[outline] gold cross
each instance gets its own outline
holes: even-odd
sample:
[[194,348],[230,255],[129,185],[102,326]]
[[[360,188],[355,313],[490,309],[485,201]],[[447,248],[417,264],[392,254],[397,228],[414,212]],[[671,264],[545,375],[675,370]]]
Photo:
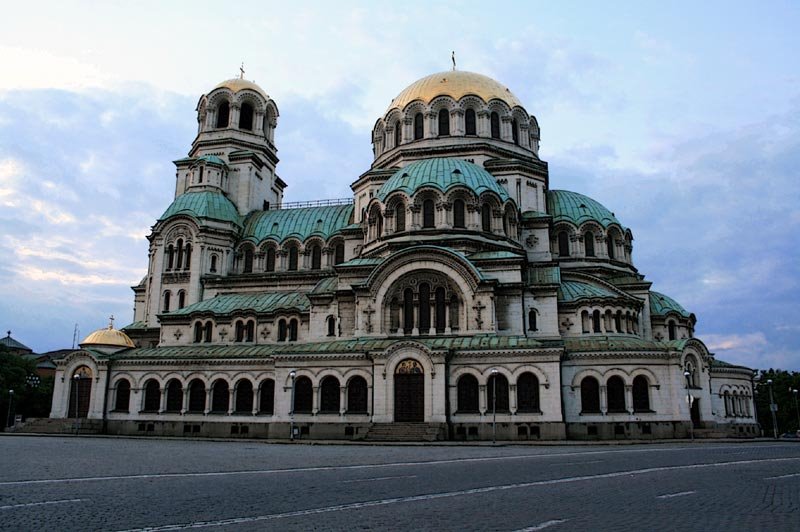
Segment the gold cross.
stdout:
[[240,79],[244,79],[244,75],[245,71],[243,66],[243,62],[242,61],[240,68]]
[[109,328],[111,329],[113,328],[113,324],[115,319],[113,315],[113,313],[109,318],[110,322],[109,324]]

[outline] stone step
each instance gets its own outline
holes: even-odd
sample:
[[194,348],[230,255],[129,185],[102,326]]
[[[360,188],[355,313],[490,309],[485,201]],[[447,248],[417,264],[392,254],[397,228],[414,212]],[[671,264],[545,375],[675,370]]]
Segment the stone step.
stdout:
[[23,433],[69,434],[101,434],[103,425],[102,420],[88,419],[80,419],[76,421],[74,418],[63,419],[43,418],[29,418],[23,423],[9,429],[10,432]]
[[366,440],[379,441],[434,441],[438,438],[440,431],[439,426],[435,424],[419,423],[377,423],[372,425],[365,438]]

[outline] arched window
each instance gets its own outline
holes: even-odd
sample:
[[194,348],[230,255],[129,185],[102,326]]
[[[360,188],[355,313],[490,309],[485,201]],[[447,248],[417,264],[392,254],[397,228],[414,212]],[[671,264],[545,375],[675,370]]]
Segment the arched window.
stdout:
[[675,340],[676,338],[676,325],[674,321],[669,321],[668,324],[668,339],[671,340]]
[[418,298],[419,296],[419,303],[418,307],[419,311],[419,330],[420,334],[428,334],[431,324],[430,299],[430,285],[426,283],[421,283],[419,286]]
[[414,326],[414,310],[413,291],[410,287],[404,290],[403,296],[403,316],[404,334],[411,334]]
[[451,331],[459,331],[459,303],[458,298],[454,293],[450,299],[449,318],[449,322]]
[[165,291],[163,298],[163,312],[165,313],[169,312],[170,308],[171,292],[169,291]]
[[528,330],[533,331],[537,331],[537,317],[536,312],[534,309],[530,309],[528,315]]
[[591,330],[590,323],[590,319],[588,311],[584,310],[581,314],[582,333],[589,333]]
[[399,203],[395,208],[396,231],[399,232],[405,231],[406,227],[406,211],[404,203]]
[[607,240],[606,238],[607,246],[607,252],[609,259],[615,259],[615,250],[614,239],[612,235],[608,235]]
[[174,259],[175,252],[174,247],[171,243],[167,248],[167,269],[169,270],[173,269]]
[[435,222],[434,201],[431,199],[427,199],[423,201],[423,228],[431,228],[435,227]]
[[272,415],[274,412],[274,394],[275,384],[273,379],[265,379],[262,383],[260,393],[259,413],[268,415]]
[[181,412],[183,405],[183,389],[180,381],[176,379],[171,379],[167,386],[166,409],[167,412]]
[[217,110],[216,124],[215,128],[224,128],[228,127],[230,111],[230,107],[228,102],[224,100],[219,106]]
[[499,116],[497,112],[492,112],[490,116],[490,121],[491,137],[496,139],[500,139],[500,121]]
[[297,341],[298,337],[298,321],[295,319],[290,319],[288,327],[288,331],[289,341]]
[[287,337],[287,325],[285,319],[278,320],[278,342],[282,342],[286,341]]
[[275,261],[276,257],[275,248],[271,247],[268,247],[266,253],[266,262],[265,269],[267,272],[271,272],[275,271]]
[[212,394],[211,411],[215,413],[227,413],[229,406],[229,387],[227,382],[219,378],[212,386]]
[[183,261],[183,239],[178,239],[176,243],[176,257],[177,255],[176,269],[182,269]]
[[531,372],[525,372],[519,378],[517,382],[517,408],[518,412],[540,412],[539,387],[539,382],[537,377]]
[[184,254],[185,257],[184,270],[189,270],[191,266],[192,246],[190,243],[187,243],[185,247]]
[[298,268],[298,250],[296,246],[292,245],[289,247],[288,258],[288,271],[296,271]]
[[239,129],[248,130],[248,131],[253,129],[253,117],[254,111],[252,105],[248,103],[243,103],[240,108],[239,125]]
[[424,134],[423,115],[422,113],[416,113],[414,117],[414,140],[418,140],[423,138]]
[[438,114],[438,132],[439,136],[450,136],[450,120],[449,111],[445,109],[441,109]]
[[313,245],[311,249],[311,270],[317,270],[321,269],[321,247],[318,245]]
[[731,399],[729,391],[725,391],[723,395],[724,401],[725,413],[725,417],[730,417],[731,415]]
[[320,411],[324,413],[338,413],[340,409],[340,392],[339,381],[334,376],[327,376],[322,381],[320,387]]
[[608,379],[606,386],[608,406],[608,412],[613,413],[619,413],[626,412],[625,397],[625,389],[624,382],[620,376],[613,376]]
[[143,412],[158,412],[160,407],[160,390],[158,382],[153,379],[149,379],[145,385],[144,390],[144,405]]
[[379,210],[376,214],[376,232],[375,236],[378,240],[379,239],[383,236],[383,217]]
[[456,199],[453,203],[453,226],[456,228],[465,228],[465,205],[464,201],[460,199]]
[[507,378],[503,375],[498,373],[490,376],[487,382],[487,409],[491,412],[494,408],[498,412],[509,412],[509,388]]
[[185,298],[186,294],[185,291],[181,290],[178,294],[178,309],[181,309],[185,307]]
[[247,248],[244,252],[244,259],[242,273],[252,273],[253,269],[253,264],[254,254],[252,248]]
[[438,334],[442,334],[445,332],[446,320],[445,288],[441,287],[437,287],[434,294],[435,306],[435,329]]
[[245,327],[245,342],[254,342],[255,321],[249,320]]
[[395,147],[397,147],[401,145],[402,141],[402,128],[400,120],[399,120],[395,123],[394,130],[394,137]]
[[116,385],[116,393],[114,410],[118,412],[129,412],[130,394],[130,382],[126,379],[120,379]]
[[581,413],[600,413],[600,406],[599,383],[594,377],[585,377],[581,382]]
[[585,255],[588,257],[595,257],[594,242],[594,235],[591,231],[587,231],[584,235],[584,239]]
[[205,385],[200,379],[194,379],[189,386],[189,400],[188,411],[192,413],[202,413],[205,411],[206,395]]
[[558,249],[559,257],[567,257],[570,255],[569,248],[569,236],[566,231],[562,231],[558,233]]
[[476,135],[476,115],[474,110],[470,108],[466,110],[465,115],[465,135]]
[[209,344],[212,340],[212,321],[207,321],[204,327],[204,335],[203,341]]
[[211,254],[210,272],[215,273],[217,270],[217,261],[218,259],[216,254],[213,254],[212,256]]
[[240,342],[244,341],[244,323],[240,320],[235,321],[235,341]]
[[203,334],[203,326],[201,322],[196,322],[194,325],[194,342],[199,344],[202,340]]
[[347,388],[347,413],[368,413],[368,388],[366,380],[362,377],[356,376],[349,381]]
[[327,336],[336,336],[336,320],[334,316],[328,316],[326,321],[327,325]]
[[244,379],[240,379],[237,384],[235,390],[235,412],[242,413],[252,413],[253,407],[253,387],[251,381]]
[[685,360],[685,371],[689,373],[689,375],[687,378],[689,387],[694,388],[698,387],[699,380],[697,374],[697,364],[696,360],[693,355],[688,355]]
[[595,310],[592,314],[592,327],[594,333],[598,333],[602,332],[601,329],[601,316],[599,310]]
[[512,119],[512,139],[514,144],[518,145],[519,143],[519,136],[518,123],[516,119]]
[[198,183],[202,183],[203,182],[204,172],[204,166],[201,165],[199,168]]
[[479,412],[479,387],[477,379],[473,375],[465,374],[458,379],[457,386],[457,413],[475,413]]
[[337,243],[334,248],[334,264],[342,264],[345,260],[345,249],[343,243]]
[[492,228],[491,227],[491,218],[492,214],[491,212],[491,208],[489,204],[484,203],[481,208],[481,212],[482,230],[485,232],[491,232]]
[[311,380],[308,377],[302,376],[297,378],[296,379],[294,385],[294,411],[297,413],[312,413],[313,397],[313,388]]
[[649,393],[649,384],[647,378],[640,374],[639,376],[635,377],[633,381],[632,391],[634,412],[647,412],[651,411]]
[[618,310],[614,318],[615,326],[615,330],[617,333],[621,333],[625,332],[622,328],[622,312]]

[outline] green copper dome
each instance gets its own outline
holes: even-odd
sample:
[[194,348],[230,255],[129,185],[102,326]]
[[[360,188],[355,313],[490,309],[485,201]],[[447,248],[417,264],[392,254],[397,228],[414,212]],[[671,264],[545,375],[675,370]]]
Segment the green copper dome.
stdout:
[[177,215],[186,215],[198,219],[209,219],[241,225],[240,217],[234,204],[227,198],[219,192],[207,191],[188,192],[178,196],[158,220],[162,221]]
[[243,237],[259,242],[268,238],[281,242],[293,236],[301,241],[311,236],[317,236],[326,239],[349,224],[351,219],[354,208],[352,204],[262,211],[250,214],[245,223]]
[[686,310],[678,303],[673,299],[659,292],[651,291],[649,300],[651,316],[666,316],[668,313],[673,312],[677,313],[681,316],[686,318],[690,317],[690,313]]
[[460,159],[448,158],[433,158],[412,163],[393,174],[380,189],[377,194],[378,199],[382,201],[392,192],[400,190],[411,196],[419,189],[425,187],[432,187],[444,192],[456,186],[465,186],[478,195],[488,191],[494,193],[499,196],[501,201],[506,201],[509,197],[504,188],[498,184],[494,176],[479,166]]
[[578,193],[562,190],[549,190],[547,194],[547,206],[548,212],[553,218],[553,222],[567,221],[579,226],[587,221],[595,221],[606,228],[613,224],[623,226],[611,211],[598,202],[587,196]]

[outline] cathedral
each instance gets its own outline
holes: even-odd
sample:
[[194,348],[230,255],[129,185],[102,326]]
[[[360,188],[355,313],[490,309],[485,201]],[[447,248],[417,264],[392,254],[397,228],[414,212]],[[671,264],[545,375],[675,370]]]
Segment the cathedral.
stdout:
[[719,361],[694,334],[696,316],[667,295],[655,291],[634,265],[633,234],[607,207],[582,194],[551,187],[547,163],[539,157],[540,125],[508,87],[486,76],[456,69],[423,77],[400,92],[374,124],[371,137],[375,161],[362,175],[353,177],[351,198],[288,203],[282,198],[292,179],[278,177],[278,106],[260,86],[241,77],[221,82],[197,102],[197,134],[186,157],[175,160],[175,197],[151,228],[146,276],[134,288],[134,322],[117,331],[112,324],[89,335],[77,349],[58,360],[51,420],[75,421],[109,434],[217,436],[281,439],[412,440],[495,440],[640,439],[757,435],[751,369]]

